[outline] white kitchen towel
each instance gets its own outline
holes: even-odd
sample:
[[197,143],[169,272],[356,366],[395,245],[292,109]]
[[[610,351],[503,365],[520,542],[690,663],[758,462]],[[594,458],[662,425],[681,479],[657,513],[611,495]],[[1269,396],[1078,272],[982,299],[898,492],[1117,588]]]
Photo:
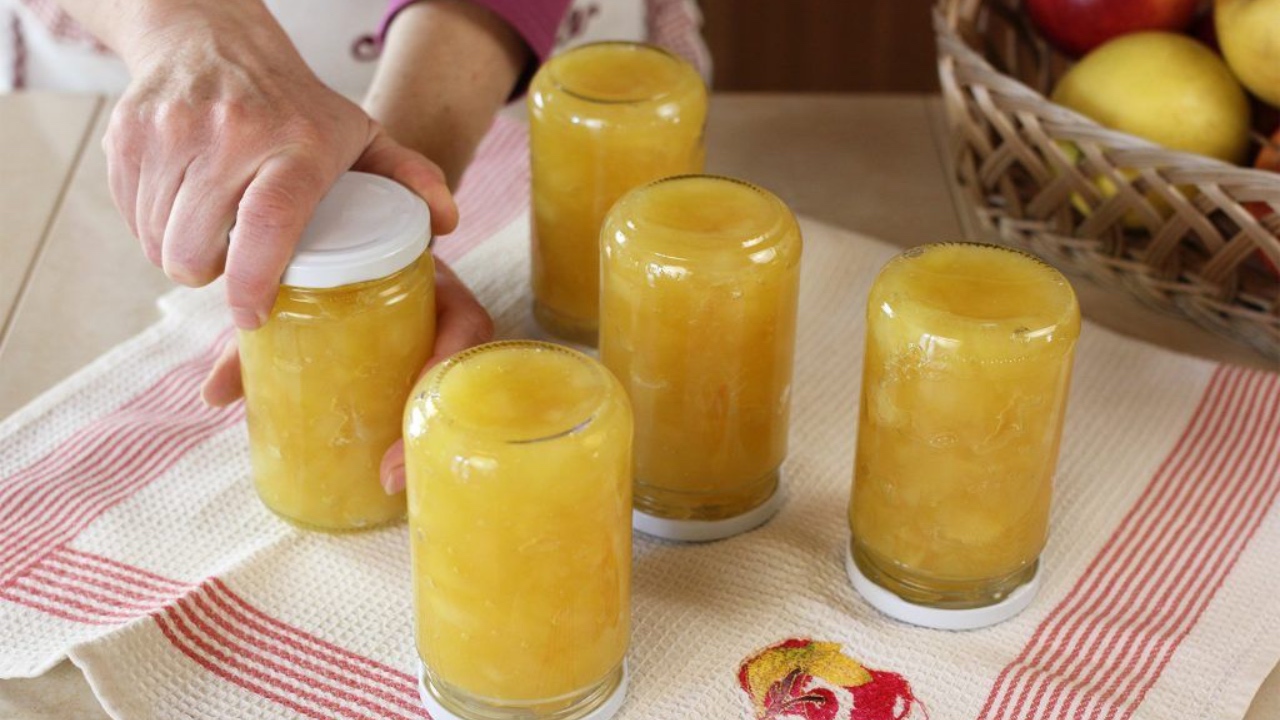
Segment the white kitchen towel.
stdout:
[[[1280,512],[1280,375],[1186,358],[1086,324],[1080,343],[1039,597],[1021,616],[993,628],[966,632],[933,631],[896,623],[871,609],[850,587],[843,568],[867,289],[895,248],[853,233],[804,220],[805,247],[790,453],[785,468],[786,505],[767,526],[709,545],[681,545],[635,538],[630,692],[620,718],[849,720],[1071,718],[1239,718],[1280,655]],[[117,718],[423,718],[416,687],[407,532],[403,525],[361,535],[329,536],[297,531],[262,509],[253,492],[241,409],[207,410],[195,394],[228,324],[217,287],[167,295],[162,322],[113,351],[0,424],[0,677],[36,676],[66,656],[83,669],[103,705]],[[490,310],[503,337],[529,335],[527,176],[523,128],[504,121],[487,142],[461,196],[464,230],[437,245]]]

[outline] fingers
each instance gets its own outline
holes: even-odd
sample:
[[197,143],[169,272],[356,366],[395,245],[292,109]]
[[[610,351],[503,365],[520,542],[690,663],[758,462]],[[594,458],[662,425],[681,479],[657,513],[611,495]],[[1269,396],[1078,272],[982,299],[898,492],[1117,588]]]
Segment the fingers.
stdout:
[[224,346],[220,355],[215,362],[201,389],[202,400],[209,406],[223,407],[234,402],[243,396],[241,366],[237,340],[234,337]]
[[437,259],[436,286],[437,320],[437,331],[433,353],[424,371],[462,350],[491,340],[494,333],[492,318],[467,287],[447,265]]
[[406,485],[405,456],[403,440],[397,440],[385,453],[381,462],[380,471],[380,482],[386,494],[393,494],[403,491]]
[[[178,283],[191,286],[205,285],[220,275],[225,259],[227,237],[238,199],[257,162],[227,152],[205,135],[206,118],[193,114],[190,107],[139,107],[132,95],[127,95],[117,106],[102,144],[108,160],[108,177],[113,199],[150,261]],[[222,166],[211,172],[206,166],[212,161]],[[192,145],[191,138],[204,137],[204,142]]]
[[[137,185],[140,173],[138,153],[130,147],[118,127],[121,121],[117,119],[121,111],[118,107],[113,114],[112,120],[102,140],[102,149],[107,158],[108,180],[113,202],[134,236],[139,237],[136,219],[137,193]],[[158,266],[161,262],[157,247],[153,250],[144,246],[144,252],[150,261]]]
[[227,257],[230,231],[236,214],[237,202],[244,192],[243,185],[228,186],[208,176],[196,166],[188,169],[187,180],[176,193],[164,231],[162,243],[163,270],[174,280],[190,286],[201,286],[213,281],[223,272]]
[[265,322],[274,303],[280,279],[299,239],[317,204],[336,179],[336,175],[315,164],[286,153],[272,157],[264,163],[246,189],[239,203],[226,260],[227,299],[236,326],[242,329],[255,329]]
[[[114,204],[135,238],[139,236],[136,220],[137,184],[139,169],[135,162],[122,156],[114,156],[107,150],[108,156],[108,182]],[[144,246],[144,253],[154,264],[159,264],[160,258],[158,254],[154,254]]]
[[156,265],[164,266],[163,238],[170,208],[185,175],[185,162],[179,169],[164,166],[166,162],[173,162],[169,157],[143,157],[139,169],[134,223],[137,235],[147,257]]
[[[192,166],[188,164],[179,176],[166,183],[160,191],[153,194],[150,212],[139,219],[144,247],[160,246],[161,266],[167,276],[181,284],[196,288],[210,283],[221,274],[226,258],[228,235],[235,209],[235,196],[225,192],[219,193],[220,188],[206,178],[192,180]],[[143,196],[141,187],[140,181],[140,201]]]
[[458,210],[442,170],[424,156],[396,142],[381,129],[377,128],[375,136],[352,169],[388,177],[402,184],[425,200],[431,212],[432,231],[436,235],[442,235],[454,231],[458,222]]

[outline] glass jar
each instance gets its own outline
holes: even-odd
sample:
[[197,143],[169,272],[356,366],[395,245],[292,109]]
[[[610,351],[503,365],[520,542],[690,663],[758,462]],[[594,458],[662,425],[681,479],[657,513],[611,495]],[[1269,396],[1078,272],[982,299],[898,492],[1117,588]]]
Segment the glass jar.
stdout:
[[[1046,542],[1051,493],[1080,318],[1076,297],[1068,281],[1053,268],[1025,253],[994,246],[952,243],[913,248],[889,262],[874,283],[867,304],[867,334],[855,472],[849,517],[852,534],[850,574],[856,585],[882,610],[913,623],[959,628],[981,626],[1009,618],[1031,601],[1039,556]],[[995,608],[965,615],[964,609]]]
[[489,343],[463,352],[434,368],[414,389],[404,420],[417,647],[422,663],[422,695],[431,716],[486,719],[603,717],[617,710],[625,692],[624,656],[629,643],[631,543],[631,410],[619,382],[595,360],[562,346],[530,341]]
[[681,540],[711,540],[745,531],[766,521],[776,509],[780,467],[786,455],[802,241],[795,217],[777,197],[746,182],[714,176],[683,176],[658,181],[628,193],[607,216],[602,233],[601,359],[626,387],[635,412],[635,521],[637,529],[652,535]]
[[404,517],[404,493],[385,494],[378,475],[383,454],[398,438],[405,399],[433,350],[435,324],[434,263],[428,250],[430,226],[428,207],[416,195],[391,180],[361,173],[345,173],[320,203],[287,268],[270,317],[260,329],[240,332],[239,340],[254,479],[259,496],[269,509],[288,521],[310,529],[343,531],[373,528]]
[[706,85],[693,67],[660,48],[629,42],[608,42],[581,46],[549,60],[532,80],[529,93],[533,228],[532,243],[532,281],[535,317],[545,330],[562,339],[592,345],[596,343],[599,285],[599,241],[601,222],[611,206],[628,190],[669,175],[702,172],[704,161],[703,133],[707,109]]

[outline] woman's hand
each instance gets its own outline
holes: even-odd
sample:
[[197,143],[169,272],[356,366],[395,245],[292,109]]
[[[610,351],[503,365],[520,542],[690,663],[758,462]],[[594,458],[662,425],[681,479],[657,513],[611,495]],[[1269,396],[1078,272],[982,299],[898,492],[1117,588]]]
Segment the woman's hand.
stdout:
[[457,210],[439,166],[393,140],[364,111],[320,82],[305,64],[267,9],[257,0],[229,0],[217,3],[151,0],[114,34],[116,47],[129,66],[133,81],[113,112],[104,142],[113,199],[149,258],[177,282],[198,287],[225,273],[228,301],[236,326],[250,330],[263,324],[274,302],[279,280],[317,204],[340,174],[351,168],[385,176],[408,186],[430,205],[434,233],[448,233],[457,223]]
[[[237,327],[254,330],[266,321],[275,299],[279,280],[316,205],[343,171],[354,169],[395,179],[423,198],[431,209],[433,234],[444,235],[455,227],[459,216],[450,191],[531,56],[520,37],[497,16],[463,0],[438,0],[409,6],[391,27],[377,77],[365,102],[369,114],[318,81],[260,0],[60,0],[63,6],[126,61],[133,81],[113,112],[104,143],[113,198],[150,260],[177,282],[200,286],[226,274],[228,303]],[[490,339],[494,330],[488,314],[447,265],[437,263],[437,338],[429,367],[458,351]],[[225,348],[201,391],[207,403],[224,406],[243,395],[238,350],[234,341]],[[389,493],[404,489],[403,446],[399,441],[386,454],[382,466],[382,483]],[[403,146],[372,118],[383,120]],[[440,158],[446,172],[426,157]]]
[[[491,318],[467,287],[445,263],[437,259],[435,263],[437,330],[433,352],[422,373],[461,350],[489,341],[494,331]],[[202,387],[202,397],[207,404],[220,407],[234,402],[243,395],[240,361],[235,337],[225,347]],[[399,439],[384,455],[380,473],[382,485],[389,494],[403,491],[405,483],[403,441]]]

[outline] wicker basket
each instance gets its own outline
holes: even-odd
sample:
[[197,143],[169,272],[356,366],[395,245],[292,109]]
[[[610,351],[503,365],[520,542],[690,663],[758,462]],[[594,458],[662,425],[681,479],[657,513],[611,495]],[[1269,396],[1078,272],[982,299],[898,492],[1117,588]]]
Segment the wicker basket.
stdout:
[[[935,13],[941,86],[949,118],[957,179],[984,230],[994,239],[1032,252],[1061,267],[1122,288],[1155,307],[1180,313],[1211,330],[1248,342],[1267,356],[1280,360],[1280,184],[1280,174],[1238,167],[1197,155],[1167,150],[1128,134],[1112,131],[1045,98],[1055,81],[1071,63],[1044,44],[1026,21],[1017,0],[939,0]],[[1253,209],[1273,210],[1260,221],[1242,203],[1261,203]],[[1096,179],[1106,177],[1115,184],[1115,193],[1103,192]]]

